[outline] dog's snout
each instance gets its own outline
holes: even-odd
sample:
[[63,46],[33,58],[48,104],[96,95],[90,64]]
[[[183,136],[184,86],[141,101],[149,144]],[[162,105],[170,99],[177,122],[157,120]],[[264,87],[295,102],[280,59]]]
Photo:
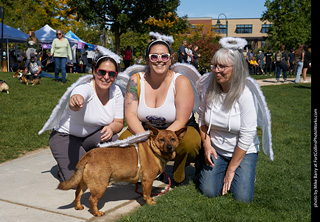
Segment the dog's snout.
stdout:
[[172,150],[172,145],[168,144],[170,145],[167,145],[167,150]]

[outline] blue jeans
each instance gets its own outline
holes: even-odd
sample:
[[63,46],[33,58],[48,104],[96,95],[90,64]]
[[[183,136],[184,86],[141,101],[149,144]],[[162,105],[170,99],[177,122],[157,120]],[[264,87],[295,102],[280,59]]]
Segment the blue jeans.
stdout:
[[[256,153],[245,154],[245,156],[236,170],[231,186],[230,191],[233,195],[236,200],[243,202],[252,202],[254,194],[255,172],[257,162],[258,154]],[[200,173],[199,186],[200,191],[207,197],[215,197],[221,195],[224,181],[225,174],[232,157],[226,157],[221,155],[217,153],[218,159],[214,159],[212,154],[211,158],[214,164],[214,167],[206,165],[206,164],[203,160],[203,167]]]
[[297,61],[296,68],[296,74],[295,83],[300,83],[300,77],[302,70],[303,66],[303,62],[299,61],[298,63]]
[[281,64],[276,64],[276,80],[279,80],[280,76],[281,69],[283,72],[283,79],[286,80],[287,78],[287,72],[288,68],[287,64],[283,64],[279,63]]
[[59,78],[59,73],[61,69],[62,78],[62,82],[65,82],[66,80],[66,66],[67,58],[65,57],[54,57],[55,69],[55,80],[57,81]]

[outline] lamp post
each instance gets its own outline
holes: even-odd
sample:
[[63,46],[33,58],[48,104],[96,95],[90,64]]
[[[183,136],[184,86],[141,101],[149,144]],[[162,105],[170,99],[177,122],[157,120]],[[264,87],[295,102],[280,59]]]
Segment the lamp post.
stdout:
[[221,16],[219,15],[224,15],[226,20],[226,38],[228,35],[228,22],[227,17],[224,13],[220,13],[218,16],[218,17],[217,21],[216,26],[218,26],[222,25],[219,18]]

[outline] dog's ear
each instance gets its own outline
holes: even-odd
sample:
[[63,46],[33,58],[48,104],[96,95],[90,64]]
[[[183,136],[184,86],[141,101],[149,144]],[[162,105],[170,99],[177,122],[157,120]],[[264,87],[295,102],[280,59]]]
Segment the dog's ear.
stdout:
[[159,132],[159,130],[151,125],[152,124],[147,123],[147,126],[150,132],[151,136],[156,136]]
[[181,130],[175,131],[175,133],[180,141],[184,136],[186,132],[187,128],[188,127],[184,127],[184,128],[179,129]]

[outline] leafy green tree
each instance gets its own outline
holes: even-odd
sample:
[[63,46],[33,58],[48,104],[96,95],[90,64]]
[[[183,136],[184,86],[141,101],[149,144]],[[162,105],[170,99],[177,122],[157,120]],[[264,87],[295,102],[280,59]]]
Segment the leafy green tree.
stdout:
[[286,44],[286,49],[295,48],[300,44],[309,43],[311,42],[311,0],[266,0],[265,5],[267,9],[263,14],[261,20],[264,21],[268,20],[268,21],[272,22],[272,26],[269,32],[268,36],[268,40],[273,47],[279,48],[281,44]]
[[149,27],[143,23],[152,15],[155,19],[160,19],[168,12],[174,12],[177,8],[179,4],[180,0],[124,0],[68,0],[67,3],[71,9],[70,14],[76,14],[77,18],[81,18],[90,24],[99,25],[101,29],[108,27],[108,25],[115,36],[115,42],[116,52],[120,55],[120,35],[127,32],[129,28],[133,31],[138,32],[145,32]]

